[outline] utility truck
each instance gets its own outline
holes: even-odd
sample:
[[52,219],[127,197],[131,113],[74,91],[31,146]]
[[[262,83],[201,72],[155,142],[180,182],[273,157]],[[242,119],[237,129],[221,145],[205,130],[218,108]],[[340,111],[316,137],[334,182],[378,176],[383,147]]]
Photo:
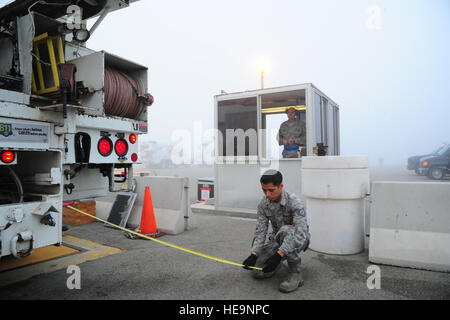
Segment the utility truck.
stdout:
[[[34,249],[50,245],[57,245],[62,243],[62,214],[64,202],[102,196],[115,191],[116,181],[129,190],[133,189],[133,165],[139,162],[138,147],[138,135],[147,133],[147,107],[153,103],[153,98],[147,91],[147,68],[116,55],[103,51],[95,51],[86,47],[86,42],[108,13],[129,6],[132,1],[120,0],[67,0],[35,1],[24,0],[10,2],[0,8],[0,257],[10,255],[21,257],[29,255]],[[87,21],[90,17],[96,19],[91,28],[87,30]]]

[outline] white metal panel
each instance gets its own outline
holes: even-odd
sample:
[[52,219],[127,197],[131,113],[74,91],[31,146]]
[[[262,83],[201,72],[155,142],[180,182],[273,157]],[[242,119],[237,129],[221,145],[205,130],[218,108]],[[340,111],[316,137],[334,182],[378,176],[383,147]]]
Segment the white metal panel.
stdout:
[[[67,194],[67,190],[63,192],[63,200],[66,201],[71,200],[75,200],[98,197],[105,196],[108,191],[108,178],[103,176],[99,169],[90,169],[85,167],[73,178],[69,181],[75,186],[71,194]],[[67,166],[64,166],[64,170],[68,168]],[[68,184],[68,181],[64,182]]]
[[295,91],[304,89],[309,85],[307,84],[299,84],[295,85],[291,85],[271,88],[254,90],[250,90],[242,92],[233,93],[216,95],[217,100],[220,101],[238,99],[259,95],[275,93],[290,91]]
[[[255,98],[257,98],[257,155],[259,159],[260,159],[264,158],[265,152],[267,150],[263,150],[263,143],[262,124],[262,117],[261,113],[262,103],[262,99],[261,95],[259,95]],[[266,145],[264,149],[268,148],[267,147]]]
[[76,65],[77,70],[75,76],[77,81],[82,81],[85,86],[90,87],[94,89],[94,93],[86,96],[82,98],[82,105],[87,108],[88,108],[87,113],[91,115],[103,116],[104,114],[103,108],[104,104],[104,52],[96,52],[70,61],[70,62]]
[[78,45],[75,44],[70,42],[66,42],[65,45],[64,54],[65,52],[65,58],[66,62],[72,62],[72,60],[76,59],[83,56],[89,55],[96,52],[96,51],[93,50],[85,47],[80,44]]
[[8,90],[0,89],[0,101],[17,103],[26,105],[29,104],[30,100],[30,95],[19,92],[12,91]]
[[[3,218],[11,214],[16,207],[23,212],[23,220],[19,223],[14,223],[5,230],[0,231],[0,238],[2,245],[1,256],[6,256],[11,254],[11,239],[20,232],[27,231],[32,231],[33,239],[33,248],[38,248],[62,242],[62,202],[56,197],[52,197],[43,202],[33,202],[10,205],[0,205],[0,214]],[[58,212],[51,212],[52,217],[56,220],[56,225],[52,226],[44,225],[40,223],[41,216],[32,213],[40,207],[43,203],[47,203],[57,209]]]
[[317,91],[317,93],[325,98],[329,101],[330,101],[339,108],[339,105],[325,94],[313,84],[311,84],[311,86],[313,89]]
[[55,124],[62,125],[64,124],[63,118],[60,112],[49,111],[41,112],[40,109],[36,108],[29,107],[22,104],[15,103],[9,102],[4,102],[0,101],[0,115],[3,117],[21,119],[36,120],[38,121],[51,122]]
[[[91,140],[90,154],[89,159],[89,163],[93,164],[106,163],[136,163],[131,160],[131,155],[134,153],[138,154],[138,142],[132,144],[129,140],[130,132],[121,132],[114,130],[108,130],[109,138],[111,140],[113,149],[109,156],[103,156],[99,153],[98,148],[98,141],[102,138],[100,130],[80,127],[77,127],[77,132],[82,132],[86,133],[90,136]],[[119,140],[117,134],[123,134],[128,146],[128,151],[124,157],[120,157],[115,153],[114,148],[115,143]],[[68,142],[69,148],[69,153],[71,154],[67,159],[65,163],[73,163],[75,162],[67,162],[71,160],[75,160],[75,158],[72,154],[76,153],[75,152],[74,145],[74,141],[72,135]]]
[[313,154],[313,149],[315,145],[315,132],[314,109],[314,98],[313,96],[314,92],[312,88],[312,85],[308,85],[306,91],[306,127],[307,133],[306,137],[307,149],[307,156],[309,156]]
[[34,15],[28,15],[17,18],[17,30],[19,54],[19,60],[21,72],[23,76],[23,92],[26,94],[31,94],[32,74],[32,61],[33,57],[30,53],[33,49],[33,41],[32,41],[35,36],[34,31],[33,33],[32,19],[34,19]]
[[137,120],[133,120],[124,118],[114,117],[93,117],[85,115],[80,115],[76,117],[76,126],[79,127],[96,129],[105,130],[112,130],[119,131],[132,132],[139,133],[139,123]]

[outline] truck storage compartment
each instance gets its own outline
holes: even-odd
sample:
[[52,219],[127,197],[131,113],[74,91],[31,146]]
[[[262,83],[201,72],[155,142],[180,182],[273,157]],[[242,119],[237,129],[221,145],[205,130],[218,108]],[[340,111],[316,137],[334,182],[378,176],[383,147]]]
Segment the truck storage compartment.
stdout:
[[27,151],[10,149],[15,153],[16,158],[12,164],[0,165],[0,256],[12,255],[16,257],[25,257],[32,253],[34,249],[62,242],[61,162],[61,151],[40,150]]
[[[147,107],[153,103],[153,98],[147,91],[147,68],[103,51],[97,52],[89,49],[84,46],[70,42],[72,35],[68,33],[61,22],[33,11],[31,16],[22,17],[18,19],[17,44],[17,50],[20,54],[20,70],[23,75],[23,93],[31,96],[33,106],[44,108],[54,108],[63,106],[76,107],[87,115],[103,117],[112,116],[147,122]],[[11,65],[1,62],[0,67],[0,74]],[[73,64],[77,69],[71,69]]]
[[82,104],[85,109],[85,114],[97,116],[114,116],[127,118],[136,120],[147,121],[147,108],[153,101],[153,97],[147,93],[147,68],[114,55],[100,51],[67,62],[76,64],[77,70],[75,76],[77,82],[82,82],[85,87],[90,89],[91,93],[81,97]]
[[17,163],[13,165],[4,165],[0,166],[0,205],[26,202],[39,201],[48,196],[61,194],[61,155],[59,151],[16,151]]

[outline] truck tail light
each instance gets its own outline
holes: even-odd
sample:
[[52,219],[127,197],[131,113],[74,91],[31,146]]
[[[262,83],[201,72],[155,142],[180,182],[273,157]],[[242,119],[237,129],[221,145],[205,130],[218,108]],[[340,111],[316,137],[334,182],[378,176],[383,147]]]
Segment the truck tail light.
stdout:
[[128,145],[125,139],[120,139],[116,141],[115,146],[115,151],[118,156],[123,156],[127,153],[128,149]]
[[1,159],[3,163],[8,163],[6,164],[12,163],[15,159],[15,153],[11,151],[7,150],[1,153]]
[[130,143],[133,144],[137,141],[137,136],[134,134],[130,134],[129,139]]
[[137,153],[132,153],[131,158],[132,161],[135,162],[137,161],[138,157]]
[[106,157],[107,156],[111,154],[112,150],[112,142],[109,138],[105,137],[103,137],[99,140],[98,145],[98,150],[101,155]]

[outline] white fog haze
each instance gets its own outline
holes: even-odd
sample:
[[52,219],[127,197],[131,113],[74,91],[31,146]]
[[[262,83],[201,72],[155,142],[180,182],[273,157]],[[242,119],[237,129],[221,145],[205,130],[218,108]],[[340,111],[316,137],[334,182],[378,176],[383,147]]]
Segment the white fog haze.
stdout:
[[258,64],[265,64],[264,88],[312,82],[340,106],[340,138],[342,155],[368,155],[371,165],[405,165],[409,156],[429,153],[445,142],[450,142],[450,61],[450,43],[447,38],[450,31],[450,2],[446,0],[410,0],[384,1],[380,0],[260,1],[157,1],[143,0],[131,4],[129,8],[109,14],[87,43],[90,48],[102,50],[124,57],[149,68],[149,90],[156,102],[148,109],[149,133],[140,137],[141,150],[153,150],[153,161],[160,162],[171,153],[173,131],[180,129],[194,133],[195,123],[200,123],[203,131],[214,128],[214,96],[224,91],[230,93],[261,88]]
[[282,319],[281,311],[288,316],[303,300],[450,300],[450,0],[4,0],[0,0],[0,299],[17,300],[144,300],[154,304],[169,319]]

